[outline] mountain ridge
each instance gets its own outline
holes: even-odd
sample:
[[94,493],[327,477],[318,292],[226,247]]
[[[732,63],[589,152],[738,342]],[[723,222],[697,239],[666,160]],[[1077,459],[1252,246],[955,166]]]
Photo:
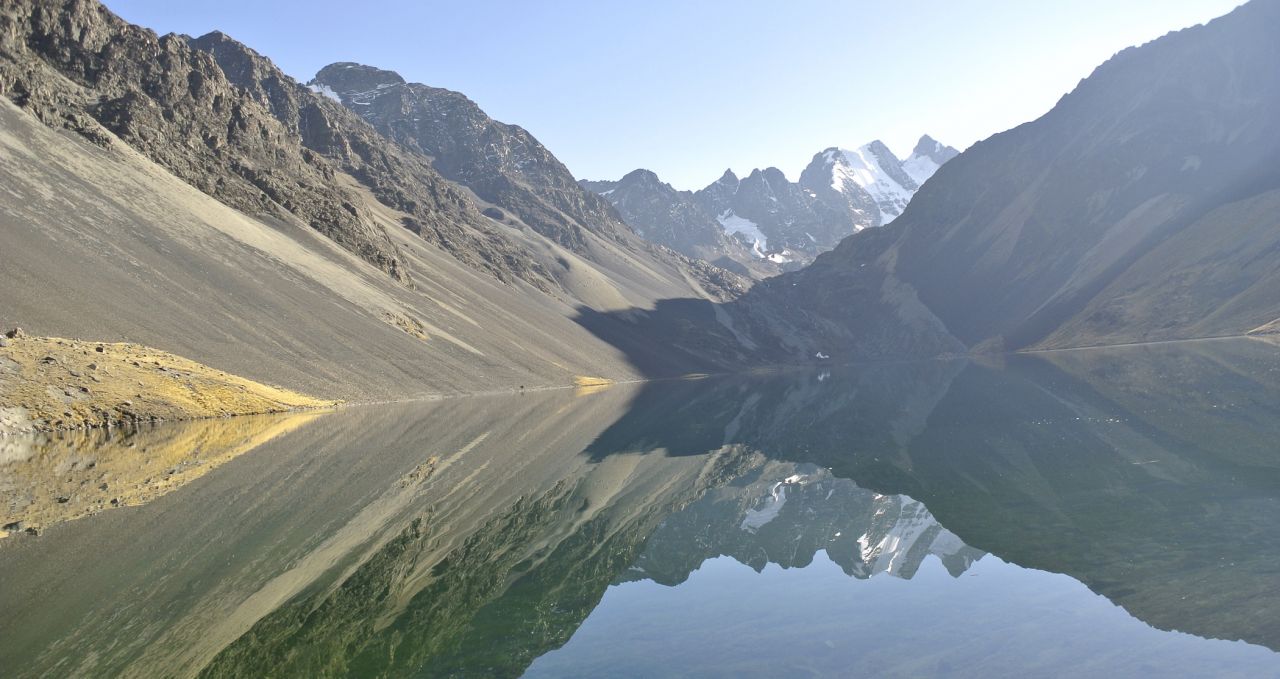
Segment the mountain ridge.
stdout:
[[[617,194],[618,187],[631,185],[625,178],[634,176],[634,171],[618,181],[580,181],[581,185],[609,200],[632,228],[687,255],[713,261],[734,260],[761,277],[799,268],[852,233],[888,223],[898,215],[922,182],[959,152],[923,135],[908,160],[900,160],[878,139],[850,152],[834,146],[816,154],[795,183],[790,181],[777,167],[757,168],[741,179],[730,169],[709,185],[695,192],[650,189],[639,199],[635,188]],[[732,244],[714,243],[711,233],[713,224],[748,250],[758,262],[746,261]],[[644,208],[621,204],[624,194],[628,203],[643,202]],[[662,184],[654,174],[650,187]],[[673,222],[670,216],[678,212],[683,218]]]

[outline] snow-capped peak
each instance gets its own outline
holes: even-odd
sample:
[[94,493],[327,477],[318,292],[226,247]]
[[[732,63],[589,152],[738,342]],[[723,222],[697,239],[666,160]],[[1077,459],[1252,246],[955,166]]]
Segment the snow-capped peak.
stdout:
[[904,161],[898,158],[885,144],[877,140],[852,150],[831,148],[821,153],[823,163],[830,173],[830,186],[835,192],[851,196],[864,191],[879,210],[879,220],[871,224],[886,225],[901,214],[917,190],[941,165],[959,153],[926,135],[918,142],[911,156]]
[[879,208],[881,215],[880,225],[887,224],[899,215],[907,205],[918,186],[917,182],[903,170],[902,163],[883,143],[876,141],[851,150],[831,149],[823,153],[831,163],[831,186],[835,191],[843,193],[857,186],[869,193]]

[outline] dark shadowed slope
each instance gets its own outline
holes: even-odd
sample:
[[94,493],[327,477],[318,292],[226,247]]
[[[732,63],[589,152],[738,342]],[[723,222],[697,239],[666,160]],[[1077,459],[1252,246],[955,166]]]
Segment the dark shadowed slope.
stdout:
[[[990,341],[1010,348],[1077,345],[1245,333],[1280,316],[1280,138],[1280,45],[1273,38],[1280,29],[1280,2],[1257,0],[1222,18],[1125,51],[1108,61],[1042,118],[984,141],[941,168],[894,224],[892,243],[852,238],[801,275],[780,284],[795,289],[782,297],[820,312],[808,300],[855,277],[862,262],[881,271],[885,285],[912,291],[952,334],[970,347]],[[847,326],[858,320],[835,318]]]
[[701,356],[712,366],[735,360],[735,351],[754,361],[820,361],[944,354],[961,351],[1062,347],[1243,334],[1274,326],[1280,315],[1280,77],[1280,1],[1256,0],[1219,19],[1122,52],[1103,65],[1044,117],[983,141],[941,167],[921,188],[903,214],[886,228],[861,230],[802,270],[763,281],[736,302],[697,314],[713,321],[701,327],[657,314],[628,315],[625,319]]

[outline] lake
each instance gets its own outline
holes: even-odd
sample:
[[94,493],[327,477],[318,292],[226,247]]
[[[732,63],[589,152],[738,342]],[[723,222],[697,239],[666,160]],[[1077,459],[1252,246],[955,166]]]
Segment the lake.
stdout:
[[417,677],[1280,676],[1280,346],[1251,338],[792,371],[457,399],[166,425],[144,430],[0,440],[0,493],[10,534],[0,544],[0,676]]

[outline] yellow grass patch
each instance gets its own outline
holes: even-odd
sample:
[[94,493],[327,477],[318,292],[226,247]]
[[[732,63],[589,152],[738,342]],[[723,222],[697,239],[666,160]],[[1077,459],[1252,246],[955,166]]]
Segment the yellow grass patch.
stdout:
[[589,387],[608,386],[614,384],[614,380],[600,377],[584,376],[575,376],[573,379],[574,385],[580,387]]
[[129,422],[191,419],[276,412],[336,405],[337,401],[319,399],[233,375],[169,353],[132,343],[104,343],[40,337],[18,337],[0,348],[0,434],[104,426]]
[[607,388],[616,383],[612,380],[607,378],[588,376],[575,376],[573,380],[575,387],[575,396],[580,396],[597,392]]

